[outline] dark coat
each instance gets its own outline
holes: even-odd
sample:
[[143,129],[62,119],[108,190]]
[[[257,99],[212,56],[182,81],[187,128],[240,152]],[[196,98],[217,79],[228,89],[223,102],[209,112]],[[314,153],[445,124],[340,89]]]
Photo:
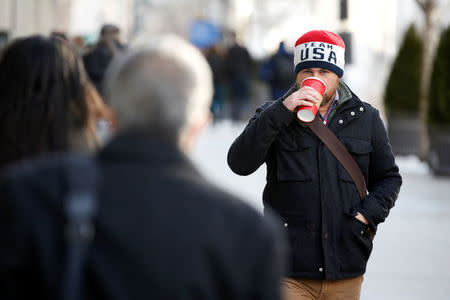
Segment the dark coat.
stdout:
[[[253,173],[264,162],[267,166],[267,182],[263,195],[264,206],[274,209],[284,220],[284,226],[288,234],[292,252],[289,276],[316,279],[338,279],[355,277],[365,273],[366,264],[372,249],[371,232],[375,231],[379,223],[385,220],[396,199],[402,182],[384,126],[377,110],[366,103],[360,101],[342,82],[338,89],[341,98],[340,103],[328,122],[329,127],[345,145],[360,167],[365,177],[369,193],[362,201],[358,195],[357,189],[350,176],[328,149],[309,129],[297,121],[295,115],[283,105],[282,100],[267,103],[259,108],[245,129],[232,145],[228,154],[228,164],[235,173],[245,175]],[[371,224],[367,226],[354,217],[359,210]]]
[[102,45],[97,45],[83,56],[83,61],[85,68],[90,80],[96,87],[100,94],[103,94],[103,82],[105,75],[107,69],[113,58],[113,54],[106,46]]
[[226,57],[226,65],[229,78],[232,79],[235,77],[249,77],[251,72],[252,64],[252,60],[250,54],[246,48],[235,43],[228,49]]
[[[117,138],[98,155],[97,160],[101,175],[98,194],[99,204],[99,213],[96,224],[96,234],[88,258],[83,299],[279,299],[279,282],[282,272],[283,242],[280,238],[279,225],[275,225],[274,219],[266,220],[262,215],[239,200],[221,191],[204,180],[184,155],[170,145],[139,134],[128,134]],[[60,173],[49,163],[26,164],[10,171],[3,179],[0,186],[0,222],[3,233],[0,242],[0,299],[57,299],[60,291],[64,243],[63,239],[64,219],[61,199],[65,192]]]

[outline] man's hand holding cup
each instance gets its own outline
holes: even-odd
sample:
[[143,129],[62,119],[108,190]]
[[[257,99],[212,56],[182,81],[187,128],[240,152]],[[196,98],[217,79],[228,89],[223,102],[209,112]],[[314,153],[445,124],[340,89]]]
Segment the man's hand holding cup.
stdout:
[[287,97],[283,102],[283,103],[290,111],[295,112],[297,111],[298,107],[303,106],[312,106],[322,101],[322,96],[317,91],[310,87],[304,86],[298,90]]
[[317,112],[326,90],[326,86],[324,82],[320,79],[316,77],[308,77],[302,81],[300,89],[292,94],[282,102],[289,110],[293,112],[297,112],[297,116],[300,120],[305,122],[309,122],[313,121]]

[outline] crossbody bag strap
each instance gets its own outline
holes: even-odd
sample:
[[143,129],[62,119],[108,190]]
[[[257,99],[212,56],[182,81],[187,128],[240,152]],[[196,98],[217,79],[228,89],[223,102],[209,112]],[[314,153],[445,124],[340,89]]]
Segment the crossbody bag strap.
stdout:
[[362,200],[367,194],[367,189],[365,180],[361,170],[354,159],[342,143],[331,130],[320,121],[320,117],[317,115],[313,121],[309,123],[303,123],[312,130],[315,135],[323,142],[350,175],[356,186],[360,197]]

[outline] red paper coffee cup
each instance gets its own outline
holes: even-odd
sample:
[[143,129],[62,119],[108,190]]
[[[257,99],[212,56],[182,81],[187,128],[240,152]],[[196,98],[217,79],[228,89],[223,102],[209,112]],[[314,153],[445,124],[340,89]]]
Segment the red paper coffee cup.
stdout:
[[[299,119],[304,122],[309,122],[313,121],[320,105],[320,103],[315,104],[317,105],[309,106],[299,106],[298,108],[297,115],[298,119]],[[308,86],[312,87],[313,88],[317,91],[323,96],[326,91],[326,85],[320,78],[316,77],[309,77],[304,79],[301,83],[301,87]]]

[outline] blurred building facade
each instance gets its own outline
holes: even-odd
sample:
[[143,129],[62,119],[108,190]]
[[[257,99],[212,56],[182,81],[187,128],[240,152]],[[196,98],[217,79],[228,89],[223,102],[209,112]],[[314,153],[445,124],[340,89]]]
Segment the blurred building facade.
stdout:
[[[152,33],[173,32],[188,38],[190,26],[194,20],[202,19],[207,20],[227,31],[236,31],[238,38],[249,50],[254,59],[262,59],[273,53],[281,40],[292,46],[301,34],[312,29],[328,29],[342,34],[347,44],[347,62],[344,79],[359,96],[383,111],[382,100],[385,85],[391,64],[407,27],[413,22],[420,28],[423,22],[423,16],[415,0],[268,0],[38,0],[0,0],[0,32],[6,33],[10,38],[35,33],[48,33],[52,31],[63,31],[71,35],[89,35],[95,38],[101,25],[106,22],[113,22],[121,27],[124,40],[129,41],[137,32],[145,31]],[[440,6],[435,17],[437,29],[442,29],[450,23],[450,0],[437,0]]]
[[[245,1],[229,0],[230,6],[235,7],[227,17],[227,26],[234,26],[240,33],[253,56],[257,58],[265,57],[274,51],[280,41],[285,41],[292,46],[301,34],[311,29],[327,29],[341,34],[347,44],[346,59],[347,63],[343,80],[365,101],[369,102],[384,113],[382,102],[385,86],[391,65],[396,55],[404,34],[411,22],[417,24],[419,29],[423,27],[423,15],[415,0],[316,0],[312,1],[286,0],[249,0]],[[436,0],[439,6],[434,19],[436,38],[439,31],[450,24],[450,0]]]
[[0,31],[10,39],[13,38],[33,34],[47,34],[51,32],[62,32],[68,35],[73,36],[77,35],[95,38],[98,34],[100,28],[103,23],[116,23],[122,30],[123,38],[127,39],[130,33],[134,18],[134,4],[135,0],[0,0]]
[[[364,1],[352,0],[135,0],[134,10],[135,18],[132,33],[144,30],[151,33],[172,32],[188,37],[190,25],[195,19],[205,19],[227,31],[235,31],[239,40],[248,48],[253,58],[260,60],[274,52],[280,41],[285,41],[292,47],[298,37],[304,32],[314,29],[326,29],[341,33],[347,45],[347,64],[344,79],[363,100],[369,102],[384,113],[382,102],[385,84],[389,73],[391,64],[396,54],[405,31],[411,23],[416,23],[420,29],[423,24],[423,16],[415,0],[368,0]],[[440,7],[434,19],[437,32],[450,24],[450,0],[437,0]]]
[[13,37],[45,32],[49,32],[55,30],[59,31],[68,28],[70,18],[70,0],[42,0],[38,1],[34,0],[0,0],[0,31],[7,33],[10,38]]

